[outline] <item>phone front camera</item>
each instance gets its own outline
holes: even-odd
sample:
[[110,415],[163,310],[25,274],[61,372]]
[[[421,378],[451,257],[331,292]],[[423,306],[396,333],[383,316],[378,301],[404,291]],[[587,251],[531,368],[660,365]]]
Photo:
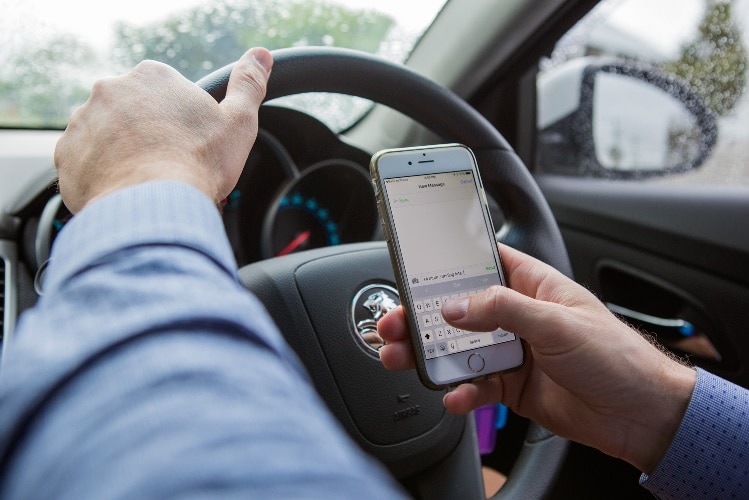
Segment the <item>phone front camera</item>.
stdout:
[[408,161],[408,165],[412,165],[412,162],[410,161]]

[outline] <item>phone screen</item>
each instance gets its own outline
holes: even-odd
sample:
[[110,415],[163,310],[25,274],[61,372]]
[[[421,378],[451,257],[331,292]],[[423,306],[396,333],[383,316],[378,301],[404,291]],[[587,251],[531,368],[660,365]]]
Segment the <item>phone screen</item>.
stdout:
[[490,225],[485,218],[479,188],[472,170],[458,170],[449,172],[388,178],[384,179],[384,190],[393,220],[393,236],[402,256],[405,272],[405,280],[413,305],[415,317],[426,360],[515,340],[515,334],[499,329],[491,332],[470,332],[454,328],[442,320],[441,307],[447,300],[475,294],[495,285],[503,285],[500,276],[501,265],[492,246],[496,244]]

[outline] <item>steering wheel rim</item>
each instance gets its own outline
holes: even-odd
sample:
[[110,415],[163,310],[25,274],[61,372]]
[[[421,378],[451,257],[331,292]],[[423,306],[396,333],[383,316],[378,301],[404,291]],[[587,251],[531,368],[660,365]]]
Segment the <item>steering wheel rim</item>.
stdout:
[[[346,49],[310,47],[273,50],[274,66],[268,86],[266,101],[283,96],[309,92],[332,92],[362,97],[392,108],[425,125],[448,142],[458,142],[468,145],[475,153],[486,189],[500,205],[506,221],[498,236],[502,241],[551,265],[569,277],[573,275],[561,234],[549,207],[527,168],[498,131],[480,114],[452,92],[403,66],[391,63],[369,54]],[[531,421],[523,448],[510,474],[508,481],[496,498],[540,498],[549,490],[565,456],[567,442]],[[298,293],[297,271],[309,262],[324,262],[327,270],[327,258],[341,259],[342,254],[354,258],[369,253],[370,247],[348,246],[353,250],[325,249],[282,258],[240,273],[243,283],[254,291],[267,304],[285,300],[288,294]],[[210,74],[197,83],[218,101],[223,100],[233,63]],[[309,369],[305,345],[290,342]],[[379,262],[388,255],[383,243],[376,258]],[[282,287],[296,291],[275,294]],[[286,275],[292,277],[284,284],[277,283]],[[264,289],[275,291],[263,298]],[[340,420],[339,412],[327,401]]]

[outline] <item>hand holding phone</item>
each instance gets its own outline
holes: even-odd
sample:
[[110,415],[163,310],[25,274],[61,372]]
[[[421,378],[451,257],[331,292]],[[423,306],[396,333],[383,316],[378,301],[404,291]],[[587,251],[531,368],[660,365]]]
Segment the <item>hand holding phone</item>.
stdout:
[[456,329],[444,321],[441,314],[442,305],[447,301],[475,294],[492,286],[505,284],[494,231],[475,159],[468,147],[456,144],[380,151],[371,159],[370,170],[376,190],[377,201],[402,303],[405,310],[415,354],[418,373],[426,387],[437,389],[519,367],[523,362],[523,350],[521,342],[514,334],[500,329],[490,332],[472,332]]

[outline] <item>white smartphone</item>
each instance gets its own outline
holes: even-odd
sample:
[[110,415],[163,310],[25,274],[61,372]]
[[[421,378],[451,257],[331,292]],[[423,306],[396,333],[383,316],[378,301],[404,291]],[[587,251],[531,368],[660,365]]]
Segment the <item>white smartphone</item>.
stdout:
[[524,359],[522,343],[514,334],[500,329],[489,332],[474,332],[457,329],[445,322],[441,314],[442,304],[449,300],[476,294],[494,285],[506,285],[494,230],[474,155],[469,148],[458,143],[423,147],[385,150],[374,155],[370,164],[370,171],[376,191],[377,201],[402,303],[406,312],[420,378],[427,387],[438,389],[520,367]]

